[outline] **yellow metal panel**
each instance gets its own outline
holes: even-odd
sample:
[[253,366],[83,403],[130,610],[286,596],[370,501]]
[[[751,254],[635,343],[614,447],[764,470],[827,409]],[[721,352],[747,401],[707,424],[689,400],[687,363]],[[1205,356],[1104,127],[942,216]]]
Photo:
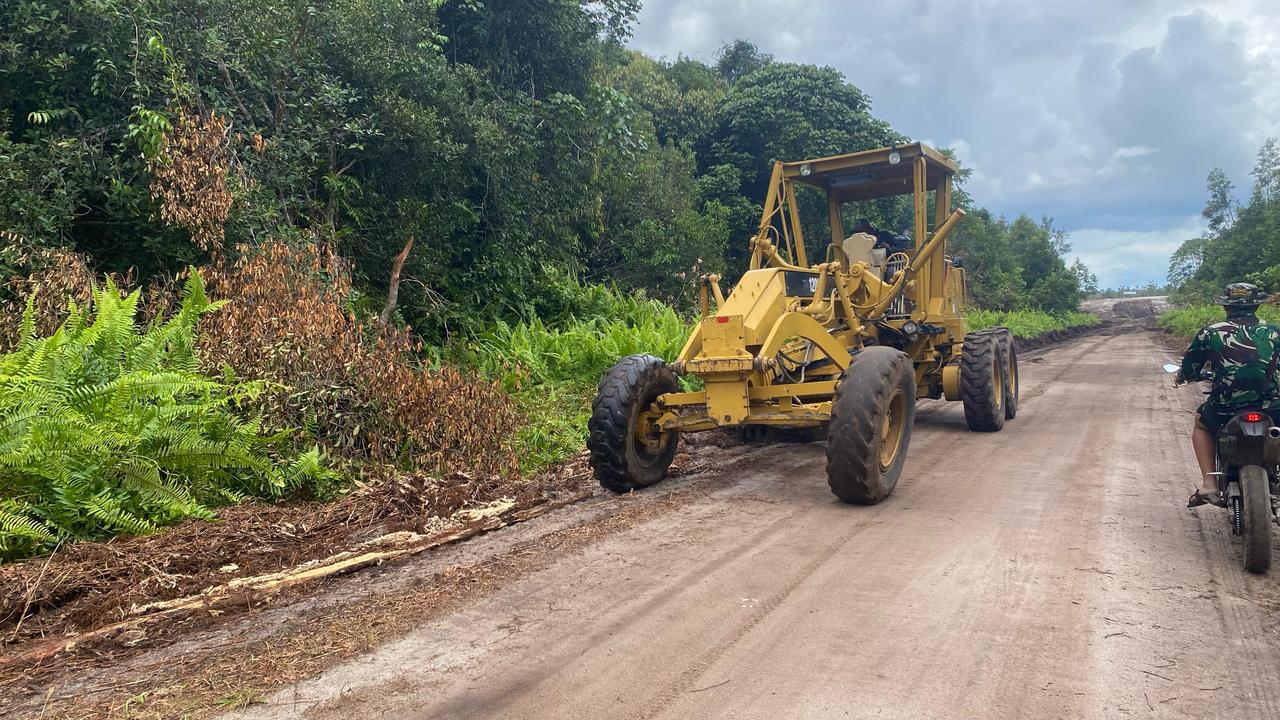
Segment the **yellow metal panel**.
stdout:
[[785,313],[785,281],[783,271],[775,267],[746,272],[718,312],[723,315],[742,315],[745,332],[745,344],[750,345],[759,345],[778,317]]
[[747,392],[747,383],[743,380],[716,381],[708,380],[705,385],[705,389],[707,400],[707,411],[710,418],[718,424],[725,425],[736,425],[746,418],[749,413],[749,400]]
[[678,357],[678,362],[685,362],[701,353],[702,347],[702,325],[698,324],[694,328],[682,349]]
[[838,381],[819,381],[765,386],[750,388],[749,395],[751,400],[766,400],[782,398],[828,396],[833,395]]
[[790,338],[799,337],[811,341],[841,369],[847,368],[851,359],[847,350],[839,345],[830,334],[826,327],[810,316],[799,312],[792,312],[784,315],[775,323],[769,335],[761,347],[758,356],[767,359],[772,359]]
[[702,332],[702,351],[690,363],[708,358],[743,357],[750,359],[751,355],[745,350],[744,319],[742,315],[730,313],[722,310],[719,314],[705,319],[701,322]]

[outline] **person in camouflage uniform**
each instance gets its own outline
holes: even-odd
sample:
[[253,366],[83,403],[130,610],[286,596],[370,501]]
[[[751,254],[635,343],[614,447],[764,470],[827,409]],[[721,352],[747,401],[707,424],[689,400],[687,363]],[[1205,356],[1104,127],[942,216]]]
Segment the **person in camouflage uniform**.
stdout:
[[1233,416],[1247,409],[1259,410],[1280,418],[1280,394],[1275,377],[1280,347],[1280,328],[1261,322],[1256,315],[1257,309],[1268,297],[1256,286],[1246,283],[1236,283],[1229,286],[1220,301],[1227,311],[1227,320],[1204,328],[1197,334],[1183,358],[1176,382],[1193,382],[1202,379],[1202,371],[1207,364],[1212,376],[1212,387],[1207,400],[1200,406],[1192,435],[1193,446],[1202,475],[1202,486],[1194,492],[1188,502],[1188,507],[1222,503],[1214,476],[1214,434]]

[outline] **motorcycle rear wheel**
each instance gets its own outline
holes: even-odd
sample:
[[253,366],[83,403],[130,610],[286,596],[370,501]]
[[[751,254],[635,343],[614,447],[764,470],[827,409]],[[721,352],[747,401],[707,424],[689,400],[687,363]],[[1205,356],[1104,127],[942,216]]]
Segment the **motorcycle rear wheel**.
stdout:
[[1263,574],[1268,571],[1271,563],[1272,547],[1271,530],[1272,524],[1269,480],[1265,470],[1258,466],[1246,466],[1241,469],[1240,477],[1243,511],[1244,566],[1247,571],[1257,574]]

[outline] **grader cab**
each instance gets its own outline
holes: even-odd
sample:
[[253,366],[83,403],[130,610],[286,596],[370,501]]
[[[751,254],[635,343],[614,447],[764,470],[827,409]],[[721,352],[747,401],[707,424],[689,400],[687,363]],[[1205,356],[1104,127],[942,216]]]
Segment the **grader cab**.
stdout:
[[[701,318],[673,364],[647,354],[622,358],[601,380],[589,424],[590,461],[598,481],[610,491],[626,492],[653,484],[664,476],[675,454],[680,434],[722,428],[790,428],[826,432],[828,482],[835,495],[847,502],[872,505],[890,495],[903,469],[918,398],[960,400],[971,431],[998,431],[1018,410],[1017,354],[1011,334],[1002,327],[969,334],[964,314],[965,276],[961,263],[946,254],[946,240],[965,214],[951,208],[953,178],[960,168],[942,153],[918,143],[824,158],[775,164],[758,232],[750,241],[751,265],[726,298],[715,274],[701,278]],[[909,236],[850,221],[847,210],[893,196],[911,196],[914,223]],[[830,238],[824,254],[814,262],[808,257],[796,186],[805,184],[825,194]],[[678,375],[700,378],[701,390],[681,390]]]

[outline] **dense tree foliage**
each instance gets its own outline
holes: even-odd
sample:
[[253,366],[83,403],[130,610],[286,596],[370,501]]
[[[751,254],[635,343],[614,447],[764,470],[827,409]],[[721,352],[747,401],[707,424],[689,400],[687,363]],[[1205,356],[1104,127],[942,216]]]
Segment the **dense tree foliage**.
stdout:
[[[714,65],[686,58],[660,62],[624,48],[639,0],[344,0],[315,4],[267,0],[221,3],[196,0],[13,0],[0,7],[0,229],[7,239],[0,275],[30,246],[62,246],[89,253],[104,270],[152,275],[270,239],[327,245],[353,260],[358,288],[376,298],[387,290],[393,258],[412,240],[399,307],[402,318],[433,342],[454,331],[478,332],[493,319],[538,313],[558,301],[547,290],[566,274],[683,303],[698,272],[742,270],[772,161],[858,150],[908,139],[871,114],[869,98],[834,69],[778,61],[743,40],[725,46]],[[1065,240],[1050,225],[1021,218],[1010,223],[978,210],[962,234],[978,300],[999,307],[1073,307],[1080,276],[1060,260]],[[884,202],[862,213],[883,224],[905,228],[903,203]],[[824,212],[815,197],[804,197],[801,211],[807,225],[823,227]]]
[[1045,218],[1038,223],[1024,215],[1010,222],[979,207],[972,210],[957,230],[950,246],[953,253],[961,257],[966,268],[970,298],[978,305],[985,308],[1005,310],[1036,308],[1058,313],[1076,308],[1082,292],[1097,289],[1097,280],[1079,260],[1069,267],[1062,258],[1072,248],[1064,232],[1054,227],[1051,219]]
[[1186,301],[1204,301],[1217,294],[1229,283],[1243,281],[1254,282],[1270,292],[1280,291],[1280,141],[1271,137],[1259,149],[1252,175],[1254,183],[1249,200],[1241,206],[1232,194],[1235,188],[1223,170],[1214,167],[1207,177],[1207,202],[1202,214],[1208,225],[1205,235],[1187,240],[1170,258],[1169,281],[1177,297]]

